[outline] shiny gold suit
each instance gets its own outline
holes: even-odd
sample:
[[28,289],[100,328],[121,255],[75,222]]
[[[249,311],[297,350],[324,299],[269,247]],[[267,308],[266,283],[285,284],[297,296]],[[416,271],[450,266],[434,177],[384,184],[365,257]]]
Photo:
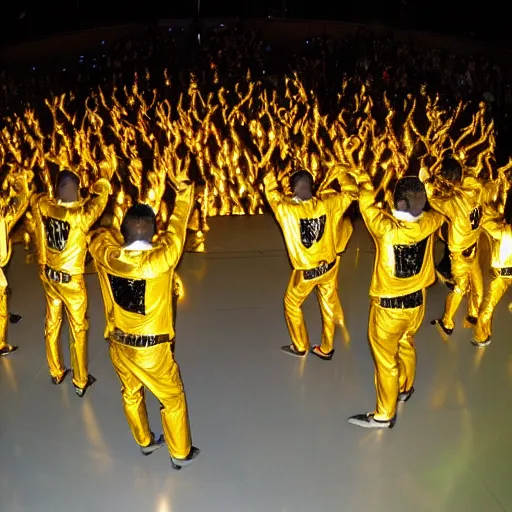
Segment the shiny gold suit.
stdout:
[[359,199],[360,209],[365,223],[375,243],[376,251],[370,290],[371,301],[368,332],[370,347],[374,361],[377,402],[374,418],[379,421],[390,421],[394,419],[396,411],[396,405],[399,393],[407,393],[413,388],[416,368],[416,354],[413,337],[421,326],[425,310],[425,289],[435,281],[435,271],[433,257],[433,234],[442,225],[443,217],[436,212],[425,212],[415,221],[413,217],[403,212],[394,212],[390,214],[375,203],[373,187],[368,183],[362,186]]
[[13,347],[7,343],[7,325],[9,319],[7,293],[8,284],[4,274],[3,269],[9,261],[12,253],[12,244],[10,238],[11,230],[21,217],[27,208],[30,197],[30,184],[33,176],[32,172],[28,171],[19,174],[14,185],[15,196],[0,197],[0,354],[6,355],[13,350]]
[[106,206],[110,191],[110,185],[107,179],[99,179],[93,188],[94,197],[70,203],[63,203],[44,194],[33,196],[31,204],[35,227],[35,237],[40,274],[46,298],[46,320],[45,331],[46,353],[51,377],[58,383],[66,374],[62,353],[60,339],[63,306],[66,311],[70,328],[70,350],[74,387],[84,390],[88,384],[87,307],[87,294],[84,277],[84,270],[87,251],[88,231],[101,215]]
[[282,230],[293,271],[285,294],[284,303],[285,316],[291,339],[297,353],[304,354],[309,348],[309,340],[301,306],[312,291],[316,288],[321,309],[323,329],[320,351],[325,355],[333,352],[336,323],[343,322],[343,314],[338,295],[338,283],[339,255],[345,248],[351,233],[351,225],[346,223],[342,229],[343,214],[357,197],[357,187],[346,184],[341,193],[327,195],[323,198],[312,198],[306,202],[284,196],[279,190],[277,181],[273,173],[267,173],[264,182],[267,199]]
[[491,281],[480,311],[474,333],[474,341],[477,344],[488,344],[491,338],[492,332],[492,320],[494,309],[509,287],[512,283],[512,226],[505,223],[503,217],[496,212],[494,216],[490,216],[484,215],[482,223],[482,229],[489,235],[491,247]]
[[142,447],[149,446],[154,440],[149,424],[144,395],[144,387],[148,388],[160,401],[163,430],[170,454],[174,459],[185,459],[191,451],[191,438],[186,401],[179,369],[171,350],[171,343],[174,339],[173,316],[173,280],[174,270],[181,257],[185,243],[187,222],[193,205],[193,186],[188,186],[178,194],[168,229],[153,245],[125,247],[117,234],[107,230],[100,231],[93,239],[89,250],[95,261],[107,312],[107,333],[110,343],[111,360],[121,382],[125,414],[135,441]]
[[469,176],[464,178],[460,187],[445,183],[441,180],[428,180],[425,184],[429,201],[432,207],[448,218],[447,241],[451,257],[451,268],[454,285],[454,289],[447,297],[442,323],[447,330],[454,330],[454,317],[464,296],[469,292],[468,309],[468,317],[476,319],[483,299],[483,280],[477,252],[481,229],[482,203],[482,185],[474,178]]

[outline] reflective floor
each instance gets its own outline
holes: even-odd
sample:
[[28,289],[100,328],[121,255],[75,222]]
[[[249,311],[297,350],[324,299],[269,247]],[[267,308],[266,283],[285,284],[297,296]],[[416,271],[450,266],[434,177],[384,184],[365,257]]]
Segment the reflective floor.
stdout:
[[[470,331],[462,327],[463,310],[454,337],[446,342],[427,321],[440,315],[447,290],[440,283],[429,290],[427,319],[417,337],[418,357],[417,393],[400,410],[395,429],[381,432],[361,430],[346,423],[348,415],[370,411],[374,404],[372,363],[367,344],[368,289],[372,262],[372,245],[363,227],[359,224],[340,268],[340,292],[351,340],[338,335],[335,358],[328,363],[309,356],[305,361],[285,356],[278,348],[289,341],[282,311],[282,297],[290,272],[279,231],[270,217],[212,219],[206,255],[187,254],[180,269],[187,293],[178,310],[177,353],[188,397],[194,442],[203,452],[197,463],[179,472],[173,471],[165,449],[145,459],[132,439],[123,415],[118,383],[103,338],[103,311],[96,275],[88,276],[90,308],[90,371],[99,379],[82,401],[72,393],[70,381],[57,388],[50,383],[45,362],[43,338],[44,300],[34,264],[25,265],[22,248],[16,250],[8,275],[13,291],[10,310],[24,315],[22,324],[10,326],[10,342],[21,345],[19,352],[0,360],[0,512],[17,512],[323,512],[387,512],[479,512],[512,511],[511,461],[512,387],[512,359],[508,297],[499,305],[495,319],[493,345],[482,351],[469,345]],[[314,296],[304,307],[312,342],[318,340],[321,324]],[[152,396],[147,399],[154,431],[160,433],[158,404]]]

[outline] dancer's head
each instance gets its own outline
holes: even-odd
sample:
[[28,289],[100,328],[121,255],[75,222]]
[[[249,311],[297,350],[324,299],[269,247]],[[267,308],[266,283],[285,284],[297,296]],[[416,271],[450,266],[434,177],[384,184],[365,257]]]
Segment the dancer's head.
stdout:
[[441,167],[440,173],[443,178],[448,181],[455,184],[461,182],[463,177],[462,165],[459,161],[452,157],[448,157],[443,160]]
[[301,170],[296,172],[291,176],[290,181],[290,186],[292,191],[295,196],[304,201],[311,199],[313,192],[313,178],[309,171]]
[[156,230],[156,217],[154,211],[149,205],[143,204],[136,204],[129,208],[124,217],[121,227],[121,233],[124,239],[127,244],[137,241],[151,242]]
[[80,181],[79,177],[71,171],[67,170],[63,170],[57,175],[56,192],[57,198],[64,202],[73,202],[79,200]]
[[422,213],[426,205],[427,199],[424,184],[416,177],[406,177],[399,179],[395,187],[394,196],[395,209],[402,212],[406,212],[415,217],[419,217]]

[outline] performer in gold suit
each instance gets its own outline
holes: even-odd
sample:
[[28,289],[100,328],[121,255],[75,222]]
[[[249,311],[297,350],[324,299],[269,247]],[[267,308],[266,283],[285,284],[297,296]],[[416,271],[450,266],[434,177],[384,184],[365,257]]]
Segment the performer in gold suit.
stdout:
[[[147,456],[167,442],[173,468],[178,469],[193,462],[199,454],[199,449],[192,447],[186,400],[179,369],[171,349],[171,343],[174,339],[173,316],[173,274],[182,254],[185,242],[187,222],[192,208],[194,187],[183,180],[179,188],[174,211],[169,223],[168,230],[153,243],[156,230],[155,214],[149,205],[138,204],[131,207],[126,214],[121,229],[122,237],[111,231],[99,232],[92,241],[90,251],[96,263],[104,299],[111,309],[113,323],[109,333],[111,360],[121,382],[125,414],[134,438],[141,448],[143,454]],[[164,434],[157,439],[150,429],[144,395],[144,387],[148,388],[161,402],[161,416]]]
[[3,269],[8,264],[12,251],[12,244],[9,236],[13,227],[21,217],[27,208],[30,198],[33,175],[32,171],[25,171],[18,174],[7,197],[0,197],[0,306],[0,356],[7,356],[19,347],[7,344],[7,327],[8,321],[15,323],[22,319],[12,318],[17,315],[9,315],[8,310],[8,284]]
[[46,353],[52,382],[57,385],[63,382],[68,372],[64,364],[60,340],[63,306],[66,310],[70,327],[70,349],[74,388],[77,395],[83,397],[87,389],[95,382],[95,378],[88,374],[87,316],[87,294],[84,277],[84,270],[87,251],[87,239],[90,228],[99,218],[106,206],[110,191],[110,185],[107,179],[99,179],[92,187],[94,197],[82,201],[79,196],[80,179],[72,172],[65,170],[58,174],[56,189],[56,200],[45,194],[33,197],[32,208],[35,224],[35,238],[38,245],[38,261],[41,267],[41,277],[47,302],[45,331]]
[[[323,360],[331,360],[334,352],[334,338],[336,323],[343,322],[343,314],[338,296],[338,280],[339,255],[344,249],[351,232],[349,225],[341,230],[344,213],[356,197],[358,192],[355,182],[351,182],[348,174],[344,175],[341,193],[329,195],[324,198],[313,197],[313,177],[308,171],[299,171],[291,176],[290,181],[293,197],[289,199],[279,191],[275,175],[271,171],[266,175],[264,181],[267,199],[283,232],[289,256],[293,269],[284,300],[285,316],[292,343],[281,348],[285,353],[299,357],[305,357],[310,346],[301,306],[312,291],[316,289],[321,310],[323,327],[322,344],[313,346],[311,352]],[[342,238],[340,232],[346,234]]]
[[512,194],[509,189],[504,215],[500,215],[497,210],[485,211],[482,222],[482,229],[489,235],[491,247],[491,279],[489,287],[479,313],[472,340],[473,345],[480,347],[487,347],[491,342],[493,313],[498,303],[512,283]]
[[448,294],[443,317],[431,323],[439,325],[447,335],[451,335],[455,326],[454,318],[458,308],[464,296],[469,292],[467,321],[472,324],[476,324],[479,310],[483,299],[483,279],[477,253],[482,211],[482,187],[478,180],[471,176],[463,176],[462,168],[459,162],[452,158],[446,158],[442,164],[440,175],[431,177],[425,182],[428,198],[432,207],[446,216],[448,220],[447,241],[451,259],[451,267],[454,289]]
[[435,271],[433,257],[433,234],[442,225],[443,217],[435,211],[424,212],[426,197],[424,186],[418,178],[408,177],[399,180],[394,191],[394,208],[390,213],[375,203],[375,192],[369,178],[362,178],[359,201],[361,213],[376,246],[376,253],[370,289],[371,301],[368,332],[370,347],[374,361],[377,404],[374,412],[351,417],[347,422],[365,428],[392,428],[395,422],[397,400],[404,402],[408,400],[414,391],[416,364],[416,352],[413,339],[424,318],[426,288],[435,281]]

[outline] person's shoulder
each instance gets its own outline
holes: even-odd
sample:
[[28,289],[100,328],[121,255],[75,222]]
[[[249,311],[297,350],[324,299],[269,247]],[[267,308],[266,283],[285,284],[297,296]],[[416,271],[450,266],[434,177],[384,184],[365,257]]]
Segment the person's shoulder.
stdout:
[[105,227],[101,227],[91,232],[89,238],[90,242],[96,246],[100,244],[106,246],[116,246],[121,248],[124,242],[120,233],[116,230],[112,228]]

